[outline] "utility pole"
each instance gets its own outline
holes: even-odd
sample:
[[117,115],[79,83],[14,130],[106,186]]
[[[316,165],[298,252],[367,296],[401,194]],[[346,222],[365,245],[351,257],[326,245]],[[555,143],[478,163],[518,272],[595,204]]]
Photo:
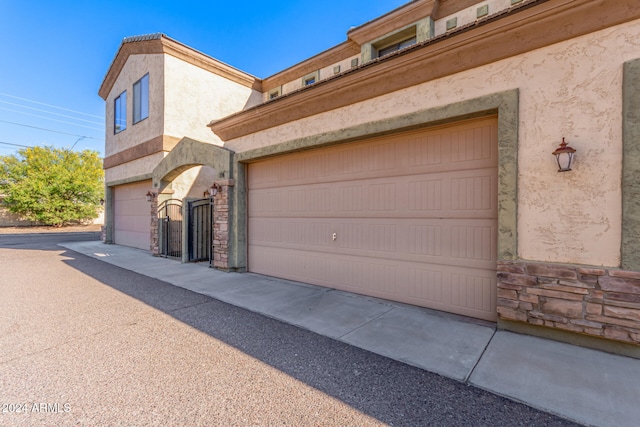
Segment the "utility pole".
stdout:
[[84,139],[87,139],[85,138],[87,137],[83,136],[81,137],[77,140],[75,141],[73,145],[72,145],[70,150],[73,150],[76,144],[80,141]]

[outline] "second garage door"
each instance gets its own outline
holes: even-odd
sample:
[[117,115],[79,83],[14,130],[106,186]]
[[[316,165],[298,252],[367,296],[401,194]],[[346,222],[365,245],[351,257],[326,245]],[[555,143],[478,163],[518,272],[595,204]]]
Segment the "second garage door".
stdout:
[[497,189],[497,122],[493,118],[466,122],[451,126],[409,132],[283,156],[250,164],[248,170],[248,265],[250,271],[490,320],[496,319]]
[[114,242],[120,245],[133,247],[148,250],[150,249],[150,204],[146,199],[146,194],[151,187],[151,180],[118,186],[114,188]]

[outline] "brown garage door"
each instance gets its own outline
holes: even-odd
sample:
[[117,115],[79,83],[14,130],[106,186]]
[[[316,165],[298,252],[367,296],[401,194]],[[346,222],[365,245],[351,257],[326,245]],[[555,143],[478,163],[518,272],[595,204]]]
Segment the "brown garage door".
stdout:
[[118,186],[114,188],[114,241],[116,244],[150,250],[150,203],[146,201],[146,194],[152,186],[151,180]]
[[490,320],[496,319],[497,189],[497,121],[492,118],[460,123],[456,125],[409,132],[283,156],[250,164],[248,170],[249,196],[248,262],[250,271]]

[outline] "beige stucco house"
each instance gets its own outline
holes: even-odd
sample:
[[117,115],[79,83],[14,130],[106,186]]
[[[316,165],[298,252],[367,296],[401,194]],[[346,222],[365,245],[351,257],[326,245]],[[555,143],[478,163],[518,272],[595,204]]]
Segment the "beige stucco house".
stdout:
[[[640,356],[640,4],[635,0],[416,0],[348,32],[343,43],[268,78],[257,79],[162,35],[125,38],[101,87],[108,111],[105,168],[107,187],[106,241],[158,251],[158,205],[169,199],[200,198],[215,183],[213,231],[214,265],[225,270],[250,271],[379,297],[497,322],[501,328],[553,337],[611,351]],[[572,171],[559,173],[553,152],[564,138],[576,151]],[[145,101],[144,84],[148,84],[148,112],[138,104]]]
[[[106,184],[106,241],[149,250],[149,204],[144,195],[152,188],[151,180],[153,171],[181,140],[195,140],[207,145],[223,146],[223,142],[205,126],[210,120],[224,117],[257,104],[262,101],[258,79],[181,44],[161,34],[131,37],[124,40],[98,92],[106,102],[105,180]],[[174,173],[165,194],[171,194],[172,198],[200,197],[217,176],[215,170],[201,163],[170,171]]]

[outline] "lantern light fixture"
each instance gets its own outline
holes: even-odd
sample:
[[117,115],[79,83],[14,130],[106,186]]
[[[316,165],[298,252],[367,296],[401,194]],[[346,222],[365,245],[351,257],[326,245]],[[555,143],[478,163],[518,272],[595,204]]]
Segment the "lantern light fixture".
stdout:
[[148,202],[152,201],[154,194],[150,191],[149,190],[146,194],[146,199]]
[[209,195],[209,196],[213,197],[217,195],[218,191],[222,190],[221,189],[221,187],[219,184],[215,183],[208,189]]
[[556,158],[558,166],[559,167],[558,172],[562,172],[571,171],[572,161],[573,163],[574,154],[576,151],[574,148],[570,147],[563,136],[562,142],[554,152],[552,153]]

